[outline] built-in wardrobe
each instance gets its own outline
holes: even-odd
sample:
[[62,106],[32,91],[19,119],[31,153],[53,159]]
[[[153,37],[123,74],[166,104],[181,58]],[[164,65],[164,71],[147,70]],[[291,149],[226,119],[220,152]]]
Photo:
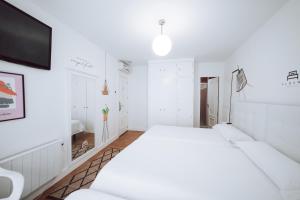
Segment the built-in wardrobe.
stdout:
[[156,125],[165,125],[188,126],[193,127],[193,116],[194,94],[194,59],[180,59],[177,60],[149,61],[148,66],[148,123],[149,127]]

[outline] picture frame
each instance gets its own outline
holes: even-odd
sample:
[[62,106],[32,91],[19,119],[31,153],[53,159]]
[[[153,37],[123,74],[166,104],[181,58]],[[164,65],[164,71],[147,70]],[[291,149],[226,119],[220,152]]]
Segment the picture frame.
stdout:
[[22,119],[26,117],[25,108],[25,97],[24,80],[24,76],[23,74],[19,74],[7,72],[0,71],[0,122],[12,120]]

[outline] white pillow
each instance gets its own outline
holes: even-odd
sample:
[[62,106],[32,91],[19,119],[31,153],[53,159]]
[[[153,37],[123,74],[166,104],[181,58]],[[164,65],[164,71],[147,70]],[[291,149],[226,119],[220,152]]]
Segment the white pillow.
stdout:
[[213,125],[213,129],[217,130],[225,139],[232,142],[241,141],[253,141],[255,140],[251,137],[247,135],[247,134],[231,125],[225,124],[218,124],[214,126]]
[[237,142],[236,144],[256,165],[259,168],[276,184],[281,191],[281,193],[287,196],[293,194],[292,196],[299,195],[298,197],[300,200],[300,164],[281,153],[266,143],[262,142]]

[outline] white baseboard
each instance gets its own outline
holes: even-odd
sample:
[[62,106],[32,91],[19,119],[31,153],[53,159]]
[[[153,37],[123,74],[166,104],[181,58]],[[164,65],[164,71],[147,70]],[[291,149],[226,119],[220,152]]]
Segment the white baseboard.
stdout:
[[89,151],[81,157],[82,157],[78,162],[74,163],[72,163],[68,166],[63,169],[62,170],[60,174],[46,184],[41,187],[37,190],[33,192],[28,196],[23,199],[26,200],[32,200],[39,196],[40,195],[49,188],[51,187],[63,178],[74,170],[88,160],[95,155],[100,151],[106,147],[118,138],[119,138],[119,135],[117,135],[112,138],[105,143],[100,146]]

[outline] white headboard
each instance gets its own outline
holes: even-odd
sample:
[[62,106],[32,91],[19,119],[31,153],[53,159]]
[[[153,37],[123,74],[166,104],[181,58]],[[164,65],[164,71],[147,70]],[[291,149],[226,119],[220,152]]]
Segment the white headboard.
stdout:
[[300,106],[279,105],[275,104],[269,104],[246,102],[234,102],[232,108],[232,119],[233,125],[242,130],[257,140],[267,142],[281,152],[285,154],[289,157],[300,163]]

